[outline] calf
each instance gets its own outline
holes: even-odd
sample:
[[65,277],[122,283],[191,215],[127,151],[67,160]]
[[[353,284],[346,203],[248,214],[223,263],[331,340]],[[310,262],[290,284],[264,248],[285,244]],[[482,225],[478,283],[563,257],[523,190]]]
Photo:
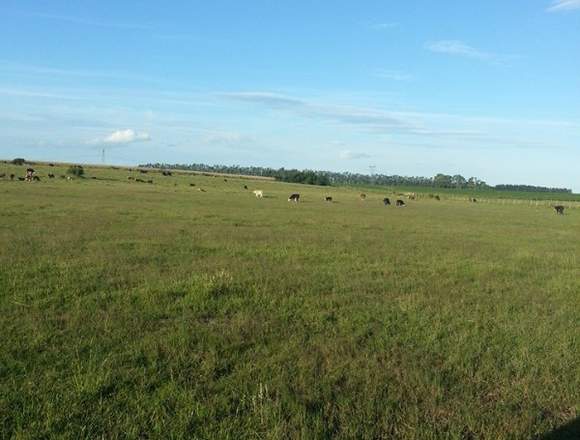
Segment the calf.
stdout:
[[399,207],[405,207],[406,205],[404,201],[400,199],[399,198],[396,202],[396,206]]
[[384,205],[386,206],[391,205],[390,199],[388,198],[384,198],[383,201]]
[[564,215],[564,213],[565,207],[562,205],[556,205],[558,206],[554,206],[554,208],[557,214],[560,215]]
[[289,202],[292,201],[296,203],[299,202],[300,198],[300,194],[296,193],[292,193],[288,199]]
[[263,198],[263,191],[261,190],[254,190],[253,193],[255,194],[256,198],[261,198],[259,199]]

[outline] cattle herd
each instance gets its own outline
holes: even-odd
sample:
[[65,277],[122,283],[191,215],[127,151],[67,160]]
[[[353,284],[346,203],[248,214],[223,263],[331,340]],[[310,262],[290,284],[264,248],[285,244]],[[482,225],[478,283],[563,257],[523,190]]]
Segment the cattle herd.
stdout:
[[[13,181],[15,180],[29,182],[38,182],[41,180],[33,168],[27,168],[24,176],[18,176],[12,173],[7,175],[6,173],[0,173],[0,179],[7,178]],[[127,180],[142,183],[153,184],[153,179],[146,179],[136,178],[128,175]],[[300,202],[302,196],[298,193],[291,193],[287,201],[296,203]],[[552,205],[552,207],[558,215],[564,215],[565,205]],[[409,200],[416,200],[418,194],[414,193],[399,194]],[[256,198],[260,199],[264,198],[264,190],[253,190],[252,192]],[[396,207],[407,207],[406,203],[401,197],[394,202]],[[385,206],[391,206],[391,200],[386,196],[382,201]],[[333,196],[325,195],[324,201],[330,203],[334,202]],[[366,193],[360,193],[358,198],[362,201],[368,200]],[[162,170],[161,174],[168,177],[172,176],[172,172],[167,170]],[[441,199],[439,195],[428,194],[430,198],[440,201]],[[57,176],[53,173],[47,173],[47,179],[55,179]],[[60,175],[60,179],[72,180],[71,176]],[[470,197],[468,200],[472,203],[477,203],[478,199]],[[138,169],[140,174],[147,174],[149,170]],[[207,192],[202,188],[197,188],[199,192]],[[248,190],[248,185],[243,185],[243,190]],[[196,183],[190,183],[189,186],[196,187]],[[222,181],[229,182],[225,177]],[[55,164],[48,164],[52,167]],[[112,167],[114,170],[119,168]],[[131,168],[129,171],[133,171]]]

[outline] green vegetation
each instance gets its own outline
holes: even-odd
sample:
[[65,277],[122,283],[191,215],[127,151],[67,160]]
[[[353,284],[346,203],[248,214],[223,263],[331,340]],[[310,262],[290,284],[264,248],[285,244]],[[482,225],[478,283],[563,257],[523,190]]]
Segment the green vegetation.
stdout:
[[[382,197],[396,198],[401,189],[367,188],[367,201],[359,201],[360,188],[331,188],[176,172],[164,177],[159,170],[146,173],[153,185],[126,179],[140,177],[138,170],[84,167],[87,179],[46,179],[47,174],[65,175],[68,165],[34,166],[42,181],[30,183],[0,179],[0,329],[0,438],[197,438],[210,439],[285,438],[486,439],[532,439],[576,419],[580,410],[579,322],[580,296],[580,209],[569,209],[565,216],[556,216],[547,202],[497,200],[495,193],[480,203],[468,203],[460,193],[440,191],[441,202],[422,194],[406,208],[383,207]],[[21,173],[23,168],[0,163],[0,174]],[[286,202],[291,192],[301,192],[303,203]],[[265,197],[259,201],[250,192],[263,189]],[[322,202],[326,193],[333,196],[335,203]]]
[[160,169],[172,169],[196,171],[200,172],[272,177],[280,181],[292,183],[299,183],[324,186],[331,185],[339,186],[344,185],[387,186],[412,186],[420,188],[464,190],[474,191],[485,190],[492,190],[516,192],[564,193],[570,195],[572,190],[564,188],[552,188],[529,185],[502,185],[490,186],[484,181],[476,177],[466,178],[460,175],[448,175],[440,173],[432,177],[405,176],[378,174],[368,175],[358,173],[287,169],[282,168],[278,169],[259,167],[249,167],[221,165],[191,164],[165,164],[155,163],[142,165],[144,167]]
[[68,174],[78,177],[83,177],[84,175],[84,169],[82,166],[78,165],[70,165],[67,171]]

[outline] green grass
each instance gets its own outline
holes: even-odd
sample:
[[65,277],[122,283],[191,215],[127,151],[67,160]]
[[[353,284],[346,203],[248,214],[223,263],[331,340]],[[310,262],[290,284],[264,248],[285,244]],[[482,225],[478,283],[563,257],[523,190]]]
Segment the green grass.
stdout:
[[[472,204],[451,198],[411,200],[405,209],[382,206],[383,190],[372,189],[366,202],[358,200],[358,189],[322,188],[228,178],[186,175],[132,174],[156,182],[152,185],[127,181],[127,170],[87,168],[87,180],[44,179],[46,173],[64,174],[65,168],[40,166],[41,183],[0,181],[0,330],[0,438],[170,438],[247,439],[251,438],[533,439],[574,420],[580,413],[579,319],[580,301],[580,211],[557,217],[547,206],[491,203]],[[288,193],[301,192],[303,203],[287,203]],[[22,172],[23,167],[0,165],[0,173]],[[250,190],[263,188],[266,198],[257,201]],[[327,191],[337,203],[322,202]]]

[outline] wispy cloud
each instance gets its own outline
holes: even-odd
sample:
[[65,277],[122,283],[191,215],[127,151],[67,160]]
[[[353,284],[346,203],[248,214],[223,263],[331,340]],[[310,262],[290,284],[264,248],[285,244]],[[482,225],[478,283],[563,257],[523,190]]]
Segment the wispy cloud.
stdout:
[[378,69],[373,72],[373,76],[383,79],[403,82],[412,80],[413,76],[409,74],[403,72],[392,70]]
[[154,30],[153,26],[149,25],[126,22],[119,22],[115,21],[87,19],[81,17],[53,14],[35,13],[33,14],[20,14],[27,17],[64,22],[78,25],[99,27],[130,30]]
[[444,54],[489,61],[497,59],[498,55],[480,50],[461,41],[457,40],[439,40],[441,41],[428,42],[425,47],[432,52]]
[[84,78],[95,78],[132,81],[151,82],[159,82],[153,78],[141,75],[137,75],[125,72],[111,71],[103,71],[96,69],[86,70],[88,69],[66,69],[55,67],[26,64],[4,60],[0,60],[0,67],[5,71],[38,75],[64,76]]
[[204,134],[201,138],[201,142],[207,145],[226,147],[233,147],[243,145],[247,145],[253,142],[254,138],[237,132],[229,131],[217,131]]
[[5,88],[0,88],[0,95],[9,96],[28,98],[44,98],[62,100],[76,100],[81,99],[77,97],[58,94],[48,93],[44,91],[30,90],[23,89]]
[[357,107],[342,106],[314,103],[305,100],[267,92],[241,92],[221,94],[224,98],[263,105],[275,110],[289,111],[303,117],[323,119],[345,124],[363,127],[368,130],[400,130],[411,131],[418,128],[408,121],[393,114],[379,110]]
[[555,12],[580,9],[580,0],[554,0],[551,5],[547,10],[551,12]]
[[380,23],[376,23],[371,25],[372,28],[376,30],[386,30],[396,28],[399,26],[399,23],[393,22],[384,22]]
[[350,150],[342,150],[339,154],[339,158],[342,160],[354,160],[370,158],[372,157],[370,154],[362,152],[354,152]]

